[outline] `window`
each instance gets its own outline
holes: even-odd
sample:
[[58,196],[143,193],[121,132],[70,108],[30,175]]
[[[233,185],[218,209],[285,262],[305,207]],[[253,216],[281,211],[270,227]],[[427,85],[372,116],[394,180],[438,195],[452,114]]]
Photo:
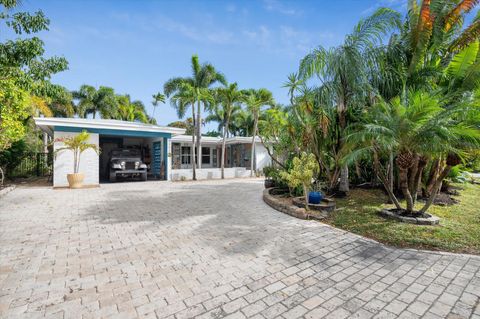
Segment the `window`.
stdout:
[[191,164],[191,148],[188,146],[182,146],[181,149],[181,164]]
[[208,147],[202,147],[202,164],[210,164],[210,148]]

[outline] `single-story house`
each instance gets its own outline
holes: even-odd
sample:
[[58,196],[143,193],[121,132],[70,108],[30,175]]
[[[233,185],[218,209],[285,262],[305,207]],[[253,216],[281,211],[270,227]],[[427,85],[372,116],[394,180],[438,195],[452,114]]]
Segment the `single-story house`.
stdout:
[[[238,137],[234,136],[226,139],[225,162],[225,177],[229,178],[250,176],[252,137]],[[198,179],[209,179],[222,177],[219,169],[221,166],[221,154],[223,138],[202,136],[201,141],[202,150],[201,161],[196,160],[199,168],[196,173]],[[178,135],[171,138],[171,148],[172,159],[171,180],[192,179],[192,163],[191,154],[192,136],[188,135]],[[254,164],[254,171],[259,171],[272,163],[266,149],[257,136],[255,139]]]
[[[147,164],[148,170],[148,179],[179,180],[192,179],[191,136],[184,135],[185,129],[133,122],[97,119],[63,118],[40,117],[34,119],[37,126],[54,140],[74,136],[85,130],[90,133],[89,143],[97,145],[101,151],[99,156],[94,150],[88,149],[82,154],[79,171],[85,175],[84,186],[96,186],[103,180],[108,180],[109,164],[109,156],[114,149],[136,149],[141,153],[143,162]],[[225,167],[226,178],[250,176],[251,137],[233,137],[227,139]],[[222,138],[202,137],[202,154],[201,169],[197,169],[197,179],[220,178],[220,163]],[[57,153],[53,161],[53,187],[64,187],[68,186],[66,175],[73,172],[73,156],[72,152],[65,151]],[[254,163],[254,170],[260,170],[265,166],[270,164],[270,158],[260,140],[256,137]],[[62,146],[62,142],[55,142],[53,146],[54,151]]]

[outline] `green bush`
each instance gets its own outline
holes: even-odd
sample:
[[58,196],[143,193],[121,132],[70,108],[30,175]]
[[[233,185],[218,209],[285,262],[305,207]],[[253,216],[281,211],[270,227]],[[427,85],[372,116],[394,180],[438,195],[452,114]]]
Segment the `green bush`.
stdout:
[[13,142],[9,148],[1,152],[0,153],[0,167],[5,168],[6,172],[7,173],[13,170],[20,164],[22,160],[27,154],[27,145],[24,140],[18,140],[20,141]]

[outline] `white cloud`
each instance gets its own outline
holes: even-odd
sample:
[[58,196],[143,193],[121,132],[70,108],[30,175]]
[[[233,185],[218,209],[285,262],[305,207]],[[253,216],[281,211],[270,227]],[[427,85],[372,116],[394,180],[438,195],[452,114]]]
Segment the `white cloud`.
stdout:
[[407,0],[377,0],[373,5],[367,8],[360,13],[362,15],[369,15],[371,14],[376,10],[381,7],[388,7],[398,11],[405,11],[407,8]]
[[233,4],[228,4],[226,7],[226,11],[228,12],[232,12],[230,13],[236,12],[237,9],[235,5]]
[[301,11],[299,11],[293,8],[285,6],[285,5],[280,2],[276,0],[264,0],[264,5],[265,9],[269,11],[276,12],[286,15],[297,15],[301,14]]

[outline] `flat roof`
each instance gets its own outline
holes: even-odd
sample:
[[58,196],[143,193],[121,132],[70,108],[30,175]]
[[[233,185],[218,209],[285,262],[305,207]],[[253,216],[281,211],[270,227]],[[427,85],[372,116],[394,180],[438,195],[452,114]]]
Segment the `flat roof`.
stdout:
[[[252,142],[252,137],[245,137],[233,136],[235,137],[230,137],[226,139],[226,144],[233,144],[237,143],[244,144],[248,144]],[[221,144],[223,140],[223,138],[222,137],[218,137],[202,136],[201,141],[206,144]],[[192,141],[192,136],[190,135],[177,135],[170,140],[173,142],[187,142],[187,143]],[[256,144],[262,142],[258,136],[255,139]]]
[[63,127],[81,129],[83,128],[88,129],[112,130],[135,131],[139,132],[162,133],[170,134],[173,136],[183,134],[185,133],[185,129],[137,122],[123,121],[117,120],[73,118],[42,117],[41,117],[35,117],[34,120],[37,126],[52,136],[55,129],[55,127]]

